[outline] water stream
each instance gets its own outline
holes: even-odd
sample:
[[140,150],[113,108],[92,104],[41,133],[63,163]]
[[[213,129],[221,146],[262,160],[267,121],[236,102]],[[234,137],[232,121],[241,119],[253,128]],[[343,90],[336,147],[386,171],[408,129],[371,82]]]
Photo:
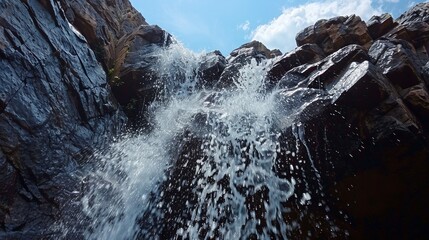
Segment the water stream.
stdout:
[[[195,54],[176,43],[167,48],[159,50],[156,68],[163,88],[158,98],[148,110],[153,129],[149,132],[125,136],[114,142],[108,149],[95,154],[94,158],[98,160],[97,170],[89,174],[91,181],[82,202],[88,226],[84,234],[87,239],[163,239],[167,237],[179,239],[287,239],[289,231],[296,226],[297,222],[289,222],[287,201],[294,194],[300,196],[300,204],[304,205],[313,198],[310,191],[296,192],[296,184],[308,185],[307,181],[279,172],[280,137],[284,129],[293,126],[294,141],[300,141],[304,144],[312,172],[305,173],[320,182],[320,177],[305,140],[305,132],[300,126],[298,117],[306,106],[325,97],[320,91],[301,88],[267,90],[264,81],[267,69],[272,62],[268,59],[260,62],[254,60],[241,68],[232,88],[225,90],[212,90],[196,87],[199,79],[196,73],[203,54]],[[299,154],[298,149],[287,149],[288,154]],[[301,166],[291,165],[288,169],[299,169]]]

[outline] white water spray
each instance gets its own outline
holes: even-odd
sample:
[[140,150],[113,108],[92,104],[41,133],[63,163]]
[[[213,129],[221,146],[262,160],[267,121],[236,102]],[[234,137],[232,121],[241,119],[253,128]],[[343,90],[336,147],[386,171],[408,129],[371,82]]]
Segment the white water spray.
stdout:
[[[290,227],[284,216],[289,211],[284,205],[294,192],[295,180],[289,176],[280,176],[277,171],[276,160],[280,147],[279,138],[282,129],[291,125],[302,110],[302,99],[314,101],[321,98],[320,92],[297,89],[266,92],[264,80],[270,61],[257,62],[254,60],[239,70],[239,77],[232,83],[236,86],[230,90],[216,90],[196,89],[198,64],[203,54],[194,54],[177,44],[173,44],[169,47],[158,52],[159,61],[156,69],[164,87],[160,99],[149,108],[154,128],[150,133],[126,137],[112,144],[106,152],[96,154],[95,158],[100,161],[98,170],[90,175],[96,181],[88,185],[90,190],[82,199],[85,213],[90,223],[84,235],[88,239],[112,239],[159,238],[168,226],[158,227],[169,221],[165,216],[174,211],[162,186],[178,179],[170,179],[168,172],[180,168],[187,169],[189,161],[193,161],[193,179],[189,185],[194,187],[189,198],[181,211],[188,219],[174,231],[175,238],[196,239],[242,239],[255,238],[259,239],[280,238],[286,239]],[[185,132],[190,132],[200,145],[195,147],[200,153],[199,159],[191,159],[181,166],[176,166],[182,145],[181,141],[186,141]],[[203,116],[197,128],[195,124],[197,116]],[[181,194],[181,189],[188,186],[179,186],[176,193]],[[305,200],[311,199],[310,194],[306,193]],[[289,107],[285,110],[285,101],[289,103]]]

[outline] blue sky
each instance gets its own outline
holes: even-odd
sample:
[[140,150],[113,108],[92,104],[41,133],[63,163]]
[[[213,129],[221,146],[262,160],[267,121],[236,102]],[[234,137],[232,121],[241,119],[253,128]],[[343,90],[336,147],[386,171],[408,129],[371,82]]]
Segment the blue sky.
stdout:
[[322,18],[330,18],[334,16],[356,14],[367,20],[374,15],[389,12],[395,18],[415,4],[426,1],[396,0],[328,0],[308,1],[286,0],[130,0],[134,7],[142,13],[148,23],[158,25],[173,35],[188,48],[197,52],[204,50],[208,51],[219,50],[225,55],[241,45],[252,40],[259,40],[272,49],[277,48],[284,52],[291,50],[296,46],[294,39],[296,33]]

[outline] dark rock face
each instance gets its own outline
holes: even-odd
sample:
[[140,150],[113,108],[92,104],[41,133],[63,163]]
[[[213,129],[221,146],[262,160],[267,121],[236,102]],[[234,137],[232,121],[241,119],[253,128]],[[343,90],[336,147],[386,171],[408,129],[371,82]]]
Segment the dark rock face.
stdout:
[[227,64],[227,61],[223,55],[218,51],[214,51],[209,53],[204,56],[198,69],[199,76],[202,81],[201,80],[201,84],[205,87],[211,88],[216,82],[219,79]]
[[0,150],[0,239],[38,239],[52,234],[50,227],[57,216],[74,210],[65,208],[64,203],[78,195],[77,175],[82,156],[91,151],[94,145],[106,141],[105,137],[114,134],[124,125],[126,119],[112,95],[103,70],[97,61],[94,54],[85,41],[68,23],[58,4],[53,1],[13,1],[5,0],[0,3]]
[[[300,33],[297,37],[298,44],[314,42],[327,52],[335,52],[318,62],[309,61],[286,71],[278,83],[277,88],[309,87],[325,91],[332,100],[332,104],[322,105],[324,109],[311,118],[303,118],[304,123],[301,127],[307,139],[299,139],[301,144],[308,146],[309,152],[321,174],[321,182],[330,197],[318,196],[316,202],[321,201],[331,202],[329,213],[321,213],[320,219],[324,216],[329,216],[336,226],[340,226],[349,232],[348,238],[357,239],[381,239],[424,238],[425,232],[429,224],[427,207],[424,202],[429,196],[429,185],[427,179],[429,172],[429,148],[427,124],[428,87],[426,66],[428,61],[426,32],[428,4],[420,4],[404,14],[394,23],[389,15],[371,18],[367,26],[372,39],[379,39],[372,44],[370,38],[362,42],[350,41],[346,44],[354,43],[359,45],[344,46],[344,41],[334,41],[330,39],[352,39],[355,34],[344,37],[341,31],[333,36],[328,34],[324,23],[342,23],[331,28],[340,29],[348,25],[339,18],[319,22]],[[306,207],[314,212],[313,217],[303,220],[303,225],[291,235],[306,237],[307,231],[317,238],[333,238],[328,231],[315,228],[305,222],[321,226],[324,221],[318,220],[317,206]],[[291,211],[303,212],[303,207],[299,206],[299,198],[291,199]],[[346,213],[347,218],[331,215],[332,211]],[[292,158],[283,157],[281,161],[289,162],[297,161]],[[282,144],[286,147],[291,145],[286,139]],[[268,76],[266,81],[272,81],[272,76]],[[341,239],[348,236],[336,235]]]
[[421,69],[423,62],[417,56],[414,48],[409,42],[398,40],[379,40],[372,45],[369,52],[371,59],[393,83],[399,87],[404,89],[418,84],[422,82],[419,71],[416,69]]
[[280,78],[287,72],[293,68],[301,65],[305,63],[307,64],[316,62],[321,60],[325,55],[318,45],[314,44],[305,44],[303,45],[288,53],[287,53],[278,60],[270,70],[268,74],[269,79],[273,82],[276,82]]

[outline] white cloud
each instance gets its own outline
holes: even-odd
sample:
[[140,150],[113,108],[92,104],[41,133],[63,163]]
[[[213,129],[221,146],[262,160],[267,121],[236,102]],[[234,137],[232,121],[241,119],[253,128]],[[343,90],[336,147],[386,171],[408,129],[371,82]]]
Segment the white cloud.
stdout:
[[238,28],[244,31],[248,31],[250,28],[250,24],[249,20],[246,20],[246,21],[238,26]]
[[328,19],[337,16],[344,16],[354,14],[360,16],[363,20],[367,20],[374,15],[378,15],[382,13],[381,9],[377,9],[372,6],[372,0],[359,0],[355,1],[341,0],[325,0],[323,1],[309,3],[295,7],[288,8],[284,8],[281,15],[273,20],[269,23],[258,26],[252,33],[252,40],[257,40],[263,42],[267,47],[272,49],[277,48],[283,51],[288,51],[296,47],[295,38],[296,34],[301,30],[313,24],[320,19]]

